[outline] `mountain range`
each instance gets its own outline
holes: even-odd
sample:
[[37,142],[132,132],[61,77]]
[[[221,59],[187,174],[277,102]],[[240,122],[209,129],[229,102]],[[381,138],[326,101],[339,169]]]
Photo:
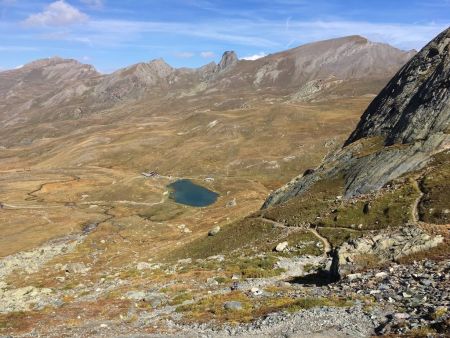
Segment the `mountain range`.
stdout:
[[161,59],[133,65],[106,75],[99,74],[92,66],[82,64],[74,60],[55,57],[32,62],[19,69],[1,72],[0,77],[1,119],[4,126],[12,126],[31,120],[45,121],[71,119],[93,114],[113,106],[127,104],[143,99],[168,100],[183,100],[189,96],[195,101],[200,101],[226,91],[227,95],[234,96],[246,93],[250,94],[288,96],[294,100],[307,101],[334,95],[353,95],[374,94],[415,52],[404,52],[385,44],[371,42],[359,35],[313,43],[264,57],[254,61],[239,60],[235,52],[225,52],[219,64],[211,63],[197,69],[173,68]]

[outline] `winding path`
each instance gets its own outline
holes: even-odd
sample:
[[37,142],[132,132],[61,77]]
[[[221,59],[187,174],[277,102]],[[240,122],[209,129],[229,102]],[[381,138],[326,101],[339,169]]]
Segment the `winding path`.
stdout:
[[[421,201],[424,195],[424,194],[417,179],[413,181],[415,182],[413,184],[416,189],[419,193],[419,195],[415,200],[412,207],[412,222],[416,224],[420,222],[419,207]],[[423,178],[421,177],[420,177],[419,180]]]
[[331,252],[332,248],[331,244],[329,242],[326,238],[319,234],[317,230],[315,228],[311,228],[291,227],[286,225],[286,224],[279,222],[263,217],[257,217],[260,219],[265,222],[270,223],[274,226],[276,227],[283,228],[296,229],[296,228],[300,230],[300,229],[309,231],[311,233],[323,243],[324,249],[324,256],[328,256],[329,252]]
[[324,246],[324,255],[327,256],[328,256],[329,252],[331,252],[332,248],[329,242],[326,238],[319,234],[317,230],[313,228],[308,228],[308,231],[315,235],[323,244]]

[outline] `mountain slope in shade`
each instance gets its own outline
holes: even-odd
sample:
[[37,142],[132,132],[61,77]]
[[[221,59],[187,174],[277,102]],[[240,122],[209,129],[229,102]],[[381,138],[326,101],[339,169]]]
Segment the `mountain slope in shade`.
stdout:
[[423,168],[435,154],[450,148],[449,124],[450,120],[450,27],[435,38],[401,69],[368,107],[359,124],[346,143],[347,146],[340,151],[328,157],[313,174],[299,176],[286,185],[271,194],[264,204],[263,208],[284,202],[303,193],[321,180],[340,177],[344,178],[345,196],[350,197],[379,189],[388,182],[408,172]]

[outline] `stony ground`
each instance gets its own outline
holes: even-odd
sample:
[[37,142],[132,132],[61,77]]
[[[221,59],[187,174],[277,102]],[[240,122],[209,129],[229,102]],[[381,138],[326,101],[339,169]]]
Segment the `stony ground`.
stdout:
[[[6,282],[1,283],[2,313],[10,312],[1,322],[0,332],[15,337],[88,337],[158,337],[162,336],[205,337],[366,337],[378,335],[414,333],[419,337],[430,333],[434,337],[444,337],[449,330],[450,318],[450,259],[413,261],[406,264],[386,263],[380,267],[351,274],[334,283],[330,283],[329,276],[320,270],[308,271],[308,265],[326,266],[330,260],[322,255],[307,256],[279,258],[274,268],[281,265],[286,269],[279,275],[262,278],[246,278],[238,274],[225,281],[217,277],[228,261],[222,256],[215,256],[206,260],[181,260],[175,264],[139,263],[138,270],[143,271],[162,271],[169,278],[157,281],[153,278],[153,284],[136,285],[132,280],[126,280],[116,275],[105,278],[94,284],[85,283],[68,290],[48,289],[30,286],[9,291]],[[176,278],[200,263],[204,264],[208,262],[219,268],[208,278],[201,277],[188,281],[182,281]],[[82,264],[73,264],[55,268],[63,269],[65,278],[75,275],[85,276],[90,269]],[[91,313],[94,303],[98,303],[99,311],[94,317]],[[115,315],[110,314],[113,308],[119,309]],[[16,328],[11,327],[14,321]],[[27,310],[32,312],[17,312]]]

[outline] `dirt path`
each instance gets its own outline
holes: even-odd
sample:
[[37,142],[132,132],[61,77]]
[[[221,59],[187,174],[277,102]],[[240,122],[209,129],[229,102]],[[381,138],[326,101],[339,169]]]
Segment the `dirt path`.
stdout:
[[294,227],[289,227],[287,226],[283,223],[279,222],[269,219],[262,217],[260,217],[258,218],[267,223],[271,223],[274,227],[285,228],[292,228]]
[[416,224],[420,222],[419,207],[421,201],[424,195],[420,186],[420,183],[417,181],[423,178],[421,177],[416,180],[415,179],[413,184],[419,193],[419,195],[415,200],[412,207],[412,222]]
[[319,239],[323,243],[324,247],[324,255],[327,256],[328,256],[328,254],[331,250],[332,249],[330,244],[328,240],[317,232],[317,230],[313,228],[308,228],[309,231]]

